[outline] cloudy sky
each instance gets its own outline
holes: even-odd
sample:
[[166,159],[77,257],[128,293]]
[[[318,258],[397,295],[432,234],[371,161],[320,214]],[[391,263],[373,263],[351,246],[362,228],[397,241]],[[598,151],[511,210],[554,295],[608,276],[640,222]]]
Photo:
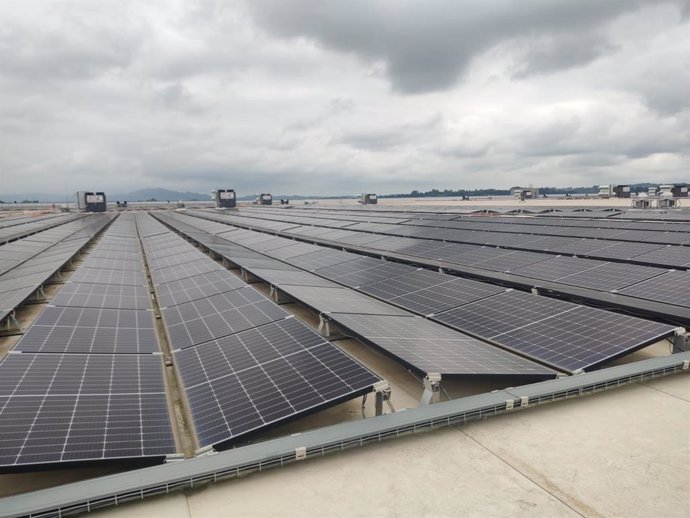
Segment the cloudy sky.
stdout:
[[505,187],[520,184],[569,186],[646,181],[690,181],[690,9],[687,1],[641,0],[369,0],[127,1],[4,0],[0,20],[0,193],[55,192],[96,189],[122,192],[151,186],[205,192],[214,187],[233,187],[241,193],[351,194],[363,191],[408,193],[411,189]]

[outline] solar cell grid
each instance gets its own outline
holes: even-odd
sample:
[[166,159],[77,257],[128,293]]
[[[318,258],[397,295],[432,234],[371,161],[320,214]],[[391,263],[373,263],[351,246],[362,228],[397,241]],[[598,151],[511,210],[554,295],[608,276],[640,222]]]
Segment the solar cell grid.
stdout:
[[167,308],[162,310],[171,344],[175,348],[185,348],[285,318],[290,315],[284,309],[267,299],[253,288],[247,287]]
[[477,335],[570,372],[591,367],[605,360],[636,349],[673,332],[673,327],[623,315],[618,315],[557,300],[544,298],[520,292],[511,291],[458,307],[434,316],[433,319],[457,329]]
[[359,258],[357,254],[350,253],[337,250],[323,249],[318,251],[286,259],[288,263],[307,270],[313,270],[324,267]]
[[643,254],[635,257],[635,261],[642,261],[666,266],[681,267],[685,268],[690,267],[690,247],[680,246],[666,246],[668,247],[661,248],[649,253]]
[[536,253],[514,251],[514,252],[501,255],[494,258],[473,263],[472,266],[495,271],[502,271],[506,272],[515,270],[527,265],[537,264],[549,257],[545,255]]
[[176,452],[167,407],[160,357],[151,355],[71,355],[22,353],[8,355],[0,364],[0,468],[5,469],[20,465],[149,456],[163,456]]
[[133,270],[118,270],[106,269],[84,268],[85,269],[78,268],[69,279],[73,283],[85,283],[115,285],[146,286],[146,278],[144,272]]
[[303,324],[292,318],[174,353],[180,369],[200,444],[204,446],[227,441],[256,429],[329,404],[367,392],[380,378],[342,352]]
[[359,290],[386,300],[399,296],[408,294],[423,289],[439,285],[449,281],[451,278],[444,274],[423,269],[418,269],[413,272],[375,283],[364,286]]
[[81,264],[79,267],[82,268],[116,269],[123,270],[131,270],[144,271],[144,266],[142,260],[129,260],[115,259],[101,258],[88,256]]
[[419,290],[390,299],[391,302],[404,308],[423,315],[429,315],[504,292],[505,288],[486,284],[466,279],[455,278],[436,286]]
[[603,263],[595,267],[579,273],[575,273],[561,277],[557,281],[567,284],[583,287],[609,291],[617,290],[624,287],[665,273],[666,271],[660,268],[656,268],[632,264],[620,263]]
[[455,328],[484,337],[490,337],[509,329],[519,327],[529,322],[536,322],[564,312],[573,310],[577,306],[570,303],[516,291],[508,291],[503,293],[435,315],[434,319]]
[[585,272],[602,265],[604,261],[566,256],[556,256],[531,265],[515,269],[510,273],[532,278],[550,281],[554,281],[567,275],[581,272]]
[[298,301],[322,313],[358,313],[392,315],[406,315],[405,311],[367,296],[358,292],[345,288],[334,288],[284,285],[279,288]]
[[156,287],[157,296],[160,307],[164,308],[203,298],[217,294],[230,291],[244,287],[246,284],[235,276],[224,270],[215,270],[210,272],[162,284]]
[[326,279],[321,278],[317,275],[308,272],[298,271],[290,271],[266,269],[252,269],[251,273],[268,283],[276,286],[285,285],[315,286],[332,287],[338,287],[338,285]]
[[151,309],[151,298],[147,287],[141,286],[97,284],[66,282],[51,302],[55,306],[85,307],[100,308],[129,309]]
[[445,375],[512,375],[546,377],[551,378],[556,376],[554,371],[523,358],[481,342],[474,338],[461,334],[419,317],[335,314],[329,317],[348,332],[378,346],[420,372],[425,373],[435,372]]
[[686,308],[690,307],[690,272],[686,271],[672,271],[622,289],[618,293],[625,295],[652,300],[685,307]]
[[199,260],[184,263],[173,266],[157,269],[151,269],[151,275],[154,285],[158,285],[191,277],[207,273],[218,270],[225,270],[219,264],[198,252],[199,256]]
[[349,261],[321,269],[315,270],[315,273],[322,276],[348,286],[353,287],[365,285],[407,273],[411,273],[415,271],[414,267],[397,263],[385,262],[379,259],[366,258]]
[[609,241],[608,244],[600,249],[590,252],[591,257],[592,256],[616,259],[630,259],[643,254],[662,248],[662,245],[644,243],[622,242],[613,242]]
[[671,326],[606,312],[581,306],[549,319],[527,324],[521,327],[496,335],[491,338],[514,349],[569,371],[588,368],[627,353],[631,352],[671,334],[674,330]]
[[113,354],[118,353],[152,353],[159,351],[153,324],[153,316],[152,311],[53,307],[47,306],[15,346],[13,350],[29,352]]
[[166,268],[193,261],[199,260],[200,255],[198,249],[190,249],[190,250],[179,253],[156,256],[147,259],[150,268],[157,270]]

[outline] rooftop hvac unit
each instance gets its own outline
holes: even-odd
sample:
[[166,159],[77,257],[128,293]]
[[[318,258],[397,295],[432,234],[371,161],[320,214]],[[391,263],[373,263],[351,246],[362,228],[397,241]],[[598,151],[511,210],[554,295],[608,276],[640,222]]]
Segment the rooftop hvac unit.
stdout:
[[688,197],[689,193],[688,192],[688,186],[682,185],[674,185],[671,191],[672,191],[672,195],[675,197]]
[[217,189],[215,192],[215,204],[216,208],[232,208],[236,207],[236,194],[234,190],[230,189]]
[[360,203],[365,204],[377,204],[377,195],[372,193],[368,193],[366,194],[362,194],[360,199]]
[[680,206],[680,201],[676,199],[670,198],[659,198],[657,202],[658,209],[659,208],[664,208],[662,209],[671,208],[679,208]]
[[618,198],[630,198],[631,196],[631,190],[629,185],[618,185],[613,188],[614,195]]
[[79,191],[75,194],[76,204],[78,209],[88,212],[105,212],[107,209],[106,196],[104,192],[95,192]]
[[272,195],[267,193],[261,193],[257,199],[258,204],[261,205],[272,205]]
[[651,201],[648,197],[646,198],[639,198],[633,199],[632,203],[632,207],[638,209],[646,209],[651,207]]

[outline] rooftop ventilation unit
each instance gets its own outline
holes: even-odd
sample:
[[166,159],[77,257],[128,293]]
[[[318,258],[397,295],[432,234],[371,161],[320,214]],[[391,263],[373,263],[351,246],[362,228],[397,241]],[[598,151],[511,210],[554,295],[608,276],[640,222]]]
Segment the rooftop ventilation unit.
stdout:
[[366,194],[362,194],[360,198],[360,203],[368,205],[369,204],[377,204],[377,195],[372,193],[368,193]]
[[78,191],[75,195],[77,208],[86,212],[103,212],[107,211],[106,196],[104,192],[94,192]]
[[234,190],[230,189],[215,189],[214,194],[215,204],[216,208],[232,208],[236,207],[236,194]]
[[261,193],[257,198],[256,203],[259,205],[272,205],[272,195],[267,193]]

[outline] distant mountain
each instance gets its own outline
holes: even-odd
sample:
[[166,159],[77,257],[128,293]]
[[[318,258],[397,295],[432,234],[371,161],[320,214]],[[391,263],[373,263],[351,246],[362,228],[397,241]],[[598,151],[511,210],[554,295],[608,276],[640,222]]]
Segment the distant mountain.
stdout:
[[159,188],[148,188],[126,193],[116,193],[112,194],[105,192],[109,201],[147,201],[151,200],[162,201],[211,201],[211,193],[204,194],[191,192],[182,192]]

